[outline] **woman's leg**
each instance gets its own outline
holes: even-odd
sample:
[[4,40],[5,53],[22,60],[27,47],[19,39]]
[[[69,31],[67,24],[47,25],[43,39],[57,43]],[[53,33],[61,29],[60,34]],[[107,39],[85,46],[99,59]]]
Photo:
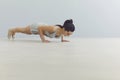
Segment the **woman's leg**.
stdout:
[[8,39],[13,38],[14,39],[15,34],[18,33],[31,34],[30,27],[29,26],[27,27],[19,27],[13,28],[8,30]]

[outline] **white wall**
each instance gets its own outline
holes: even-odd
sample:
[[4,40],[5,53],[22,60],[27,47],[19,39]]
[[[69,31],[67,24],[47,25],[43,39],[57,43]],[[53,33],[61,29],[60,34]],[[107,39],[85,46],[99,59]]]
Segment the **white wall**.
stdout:
[[18,26],[25,26],[32,23],[37,22],[41,22],[49,24],[63,24],[64,20],[71,18],[73,19],[76,26],[76,30],[73,36],[80,37],[120,37],[120,14],[120,1],[118,0],[0,0],[0,36],[5,37],[6,37],[8,28]]

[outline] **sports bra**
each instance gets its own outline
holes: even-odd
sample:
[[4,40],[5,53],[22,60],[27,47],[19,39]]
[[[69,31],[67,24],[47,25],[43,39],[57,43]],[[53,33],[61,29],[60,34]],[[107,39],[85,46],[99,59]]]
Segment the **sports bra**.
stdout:
[[[30,30],[32,34],[38,34],[38,27],[39,27],[43,24],[34,23],[36,24],[31,24],[30,26]],[[51,33],[47,31],[46,32],[45,30],[44,35],[51,38],[56,38],[61,37],[56,35],[57,31]]]

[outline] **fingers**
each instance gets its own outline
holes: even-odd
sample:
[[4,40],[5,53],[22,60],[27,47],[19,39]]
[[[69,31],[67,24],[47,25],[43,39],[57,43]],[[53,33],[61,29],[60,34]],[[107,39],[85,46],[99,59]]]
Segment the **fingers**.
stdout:
[[45,40],[41,42],[47,43],[51,42],[49,40]]
[[66,40],[62,40],[62,42],[71,42],[67,40]]

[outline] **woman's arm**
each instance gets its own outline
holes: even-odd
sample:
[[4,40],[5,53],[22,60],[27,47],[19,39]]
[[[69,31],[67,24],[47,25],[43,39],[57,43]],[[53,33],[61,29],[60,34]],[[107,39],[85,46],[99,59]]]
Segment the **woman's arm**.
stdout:
[[64,40],[63,38],[63,34],[61,37],[61,42],[70,42],[68,40]]
[[47,40],[46,40],[43,33],[42,27],[40,27],[39,30],[39,34],[42,41],[43,42],[51,42]]

